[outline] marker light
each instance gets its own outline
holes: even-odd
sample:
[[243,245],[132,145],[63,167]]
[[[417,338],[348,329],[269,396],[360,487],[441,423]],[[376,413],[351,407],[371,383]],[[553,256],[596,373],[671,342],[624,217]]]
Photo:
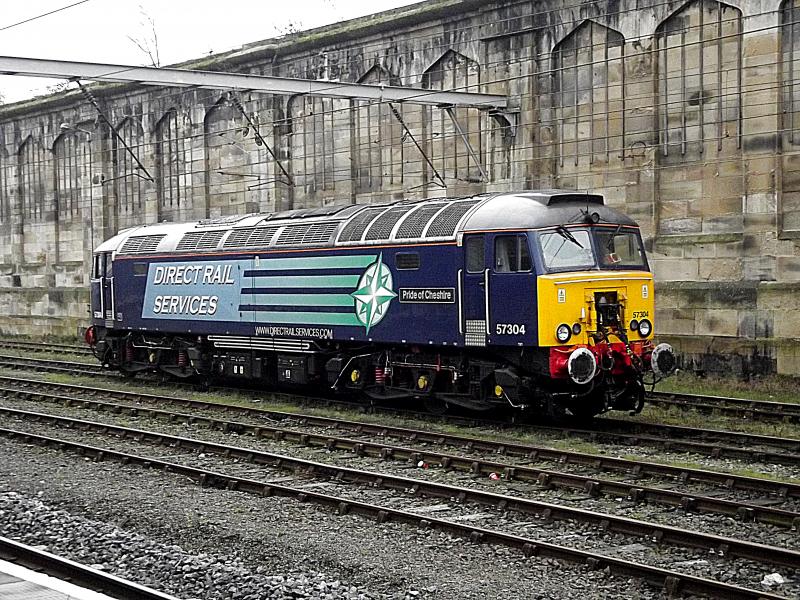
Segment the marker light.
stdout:
[[652,332],[652,325],[650,321],[646,319],[642,319],[639,323],[638,328],[639,333],[641,337],[648,337]]
[[572,331],[573,335],[579,335],[581,332],[582,328],[580,324],[580,323],[575,322],[572,327]]
[[566,343],[570,339],[572,332],[570,326],[566,324],[560,324],[557,328],[556,333],[556,337],[558,341],[562,343]]
[[630,321],[629,328],[632,332],[637,330],[639,326],[639,322],[635,319],[634,319]]

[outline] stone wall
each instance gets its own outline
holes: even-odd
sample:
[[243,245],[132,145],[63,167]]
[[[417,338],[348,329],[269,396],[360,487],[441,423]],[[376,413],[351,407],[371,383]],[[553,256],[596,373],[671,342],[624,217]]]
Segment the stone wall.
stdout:
[[[245,93],[238,96],[260,135],[222,91],[147,88],[130,85],[90,86],[124,144],[97,120],[92,107],[77,90],[0,108],[0,333],[73,333],[86,319],[86,288],[92,247],[121,228],[137,224],[350,202],[369,203],[391,199],[547,187],[595,190],[641,223],[658,281],[657,330],[684,351],[688,364],[706,370],[797,372],[800,299],[800,69],[800,9],[792,2],[741,0],[724,3],[708,0],[639,3],[626,0],[602,2],[437,0],[248,46],[187,64],[183,67],[326,80],[501,93],[520,114],[516,132],[482,110],[459,108],[454,113],[481,165],[477,164],[445,111],[438,107]],[[141,170],[124,146],[130,147],[145,168]]]

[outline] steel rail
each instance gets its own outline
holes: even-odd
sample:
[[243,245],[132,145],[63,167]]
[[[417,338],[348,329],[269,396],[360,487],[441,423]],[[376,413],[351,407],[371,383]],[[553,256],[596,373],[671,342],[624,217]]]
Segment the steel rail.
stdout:
[[[727,457],[796,466],[800,464],[800,439],[786,438],[741,432],[707,429],[606,418],[594,420],[593,429],[581,429],[566,425],[558,426],[516,424],[516,428],[527,427],[540,431],[551,431],[567,436],[574,435],[594,441],[608,440],[614,443],[625,442],[632,446],[647,445],[674,451],[692,452],[717,458]],[[29,368],[44,372],[64,372],[79,375],[101,375],[109,377],[120,376],[117,372],[89,363],[70,363],[29,358],[21,359],[0,355],[0,368],[5,366],[18,370]],[[277,391],[269,392],[260,390],[256,393],[259,400],[272,399],[294,402],[298,400],[342,405],[350,408],[364,405],[339,399],[304,396]],[[469,426],[482,425],[509,426],[506,422],[443,415],[437,418],[445,422]],[[402,409],[383,407],[371,407],[376,410],[401,416],[431,419],[431,414]],[[761,450],[752,446],[773,446],[792,451],[789,453],[779,453],[768,450]],[[175,382],[176,385],[201,388],[188,382]],[[232,388],[241,393],[255,393],[247,388]],[[739,447],[730,445],[731,442],[739,443]]]
[[37,342],[22,340],[4,339],[0,339],[0,347],[30,350],[34,352],[62,352],[74,354],[92,354],[91,349],[86,346],[44,342]]
[[104,374],[114,376],[118,374],[93,363],[87,363],[36,358],[25,358],[8,355],[0,355],[0,367],[4,367],[14,369],[29,369],[47,372],[71,373],[79,375],[87,375]]
[[[158,405],[168,402],[192,409],[215,410],[241,415],[276,420],[293,420],[308,425],[348,430],[360,434],[366,434],[437,445],[450,445],[487,453],[517,456],[530,460],[546,460],[589,467],[599,471],[620,472],[637,476],[669,477],[687,483],[716,484],[727,488],[764,492],[787,498],[800,498],[800,483],[792,483],[673,465],[642,461],[513,442],[491,440],[468,436],[305,414],[195,400],[185,398],[103,388],[87,388],[75,385],[5,377],[0,376],[3,393],[17,395],[23,398],[32,394],[41,394],[40,390],[62,390],[76,395],[62,398],[64,404],[101,404],[96,395]],[[143,413],[153,410],[145,407],[138,408]],[[36,389],[13,387],[8,386],[31,386]]]
[[0,559],[71,583],[121,600],[178,600],[176,597],[160,592],[79,563],[12,540],[4,537],[0,537]]
[[788,450],[794,453],[800,453],[800,438],[791,438],[726,430],[706,429],[685,426],[618,419],[605,417],[593,420],[594,431],[613,432],[621,430],[626,433],[637,433],[658,435],[672,439],[679,437],[690,438],[696,440],[734,442],[743,447],[759,446],[780,448]]
[[[674,451],[691,452],[716,458],[727,457],[795,466],[800,464],[800,439],[785,438],[740,432],[696,428],[628,421],[608,418],[595,419],[594,429],[582,429],[573,427],[524,424],[515,425],[518,429],[524,427],[537,431],[552,432],[565,436],[576,436],[596,441],[624,442],[631,446],[648,445]],[[304,396],[277,391],[249,390],[245,388],[213,388],[222,390],[233,389],[238,393],[251,394],[258,400],[270,399],[280,401],[297,402],[298,400],[345,406],[351,408],[365,405],[336,399]],[[24,359],[41,371],[67,372],[84,375],[118,376],[115,372],[106,370],[99,366],[87,365],[92,371],[87,371],[83,363],[51,364],[58,361],[49,361],[38,359]],[[509,423],[449,416],[440,417],[443,422],[469,426],[484,425],[508,426]],[[382,412],[408,417],[431,419],[431,414],[393,408],[373,408]],[[759,449],[752,446],[773,446],[791,451],[787,453]],[[200,388],[188,382],[176,382],[177,385]],[[4,366],[2,354],[0,356],[0,367]],[[27,366],[14,364],[16,368],[22,369]],[[737,442],[740,446],[731,446],[730,442]]]
[[[271,482],[255,480],[151,457],[147,457],[36,434],[0,427],[0,434],[13,439],[17,438],[26,443],[35,442],[42,445],[72,450],[96,460],[114,459],[124,464],[136,464],[170,473],[182,475],[201,485],[222,487],[263,496],[276,495],[294,497],[301,501],[312,501],[334,507],[340,515],[351,513],[372,516],[380,523],[391,520],[454,533],[476,543],[489,542],[521,549],[526,556],[544,556],[587,565],[595,569],[607,568],[614,574],[637,577],[664,588],[668,594],[691,593],[736,600],[786,600],[786,597],[631,561],[598,553],[559,545],[512,534],[382,506]],[[372,474],[380,478],[382,486],[388,484],[390,475]],[[731,551],[722,544],[716,550],[726,552]],[[465,493],[475,494],[474,490],[463,489]],[[241,449],[247,453],[255,455],[251,450]],[[207,449],[211,444],[202,442]],[[797,558],[791,565],[796,566]],[[428,486],[426,482],[418,483]]]
[[791,403],[729,397],[690,394],[670,392],[656,392],[649,395],[647,402],[651,405],[668,408],[677,407],[688,410],[693,410],[707,414],[715,414],[764,421],[778,421],[788,423],[800,423],[800,403]]
[[276,453],[229,445],[203,440],[57,415],[0,407],[0,414],[75,429],[115,435],[124,439],[132,439],[138,443],[147,442],[207,453],[212,452],[228,458],[240,458],[250,463],[267,465],[285,470],[308,472],[342,480],[401,490],[408,490],[426,496],[466,501],[552,520],[575,521],[597,525],[610,532],[652,540],[677,546],[699,548],[723,556],[727,555],[759,562],[796,568],[800,563],[800,551],[762,544],[609,514],[475,489],[328,464]]
[[[712,513],[735,517],[743,521],[752,521],[800,530],[800,513],[773,507],[654,487],[510,463],[451,454],[435,451],[330,435],[326,433],[313,433],[277,426],[248,423],[198,415],[97,400],[82,400],[53,394],[24,392],[26,400],[32,396],[71,407],[77,406],[99,410],[108,410],[118,414],[124,411],[133,416],[143,415],[163,419],[171,423],[204,424],[220,431],[251,435],[257,438],[269,437],[305,446],[348,451],[385,460],[408,461],[412,465],[422,461],[429,464],[479,475],[502,473],[505,479],[532,482],[546,488],[563,488],[583,491],[592,496],[602,494],[618,497],[625,497],[636,503],[651,501],[701,513]],[[15,389],[0,386],[0,394],[15,393]],[[0,406],[0,414],[4,414],[4,407]]]

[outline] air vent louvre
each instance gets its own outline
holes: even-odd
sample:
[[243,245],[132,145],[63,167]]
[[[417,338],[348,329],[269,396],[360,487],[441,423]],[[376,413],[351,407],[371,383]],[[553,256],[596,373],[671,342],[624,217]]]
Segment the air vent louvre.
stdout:
[[426,225],[433,217],[446,203],[442,202],[436,202],[421,207],[406,217],[399,227],[395,237],[398,239],[412,239],[421,237]]
[[275,246],[319,245],[330,243],[332,235],[338,230],[339,222],[320,222],[318,223],[302,224],[286,226],[280,235]]
[[121,254],[141,254],[154,252],[158,246],[160,242],[165,236],[165,234],[161,234],[159,235],[135,236],[127,239],[120,251]]
[[394,227],[398,221],[414,207],[413,205],[403,205],[391,209],[373,221],[366,233],[364,239],[367,240],[388,240]]
[[456,202],[449,206],[433,219],[426,233],[426,238],[453,236],[455,230],[463,216],[482,199],[467,200],[469,201]]
[[280,227],[274,226],[272,227],[254,227],[234,229],[226,239],[223,245],[224,248],[259,247],[265,247],[269,246],[272,239]]
[[347,222],[339,237],[339,242],[344,242],[361,241],[364,232],[372,221],[387,208],[385,206],[380,206],[366,209],[358,213]]
[[216,230],[215,231],[193,232],[187,232],[180,241],[175,249],[178,251],[183,251],[206,250],[216,249],[226,230]]

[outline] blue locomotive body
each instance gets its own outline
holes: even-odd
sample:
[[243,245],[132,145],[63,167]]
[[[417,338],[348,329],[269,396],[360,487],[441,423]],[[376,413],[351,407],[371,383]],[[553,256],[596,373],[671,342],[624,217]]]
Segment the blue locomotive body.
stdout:
[[[615,365],[616,379],[593,368],[591,382],[571,378],[570,365],[557,363],[566,341],[539,330],[540,324],[558,305],[540,306],[542,274],[574,272],[567,264],[552,268],[549,242],[537,232],[562,232],[563,242],[556,255],[582,251],[583,261],[593,246],[561,231],[576,224],[578,237],[598,226],[634,245],[632,263],[592,276],[607,288],[614,275],[643,280],[651,278],[635,223],[604,205],[601,197],[561,192],[536,192],[400,202],[386,205],[336,207],[136,228],[121,233],[96,249],[91,287],[93,323],[87,337],[103,363],[130,373],[158,369],[180,377],[219,376],[258,379],[273,384],[320,384],[386,398],[422,397],[438,408],[453,404],[483,409],[501,404],[594,413],[611,408],[630,408],[639,402],[644,360],[651,360],[649,339],[628,340],[619,317],[593,327],[603,333],[609,351],[624,338],[624,353],[639,358],[627,365]],[[582,337],[575,324],[573,347],[592,347],[589,317]],[[579,270],[602,271],[600,262]],[[614,343],[607,333],[618,334]]]

